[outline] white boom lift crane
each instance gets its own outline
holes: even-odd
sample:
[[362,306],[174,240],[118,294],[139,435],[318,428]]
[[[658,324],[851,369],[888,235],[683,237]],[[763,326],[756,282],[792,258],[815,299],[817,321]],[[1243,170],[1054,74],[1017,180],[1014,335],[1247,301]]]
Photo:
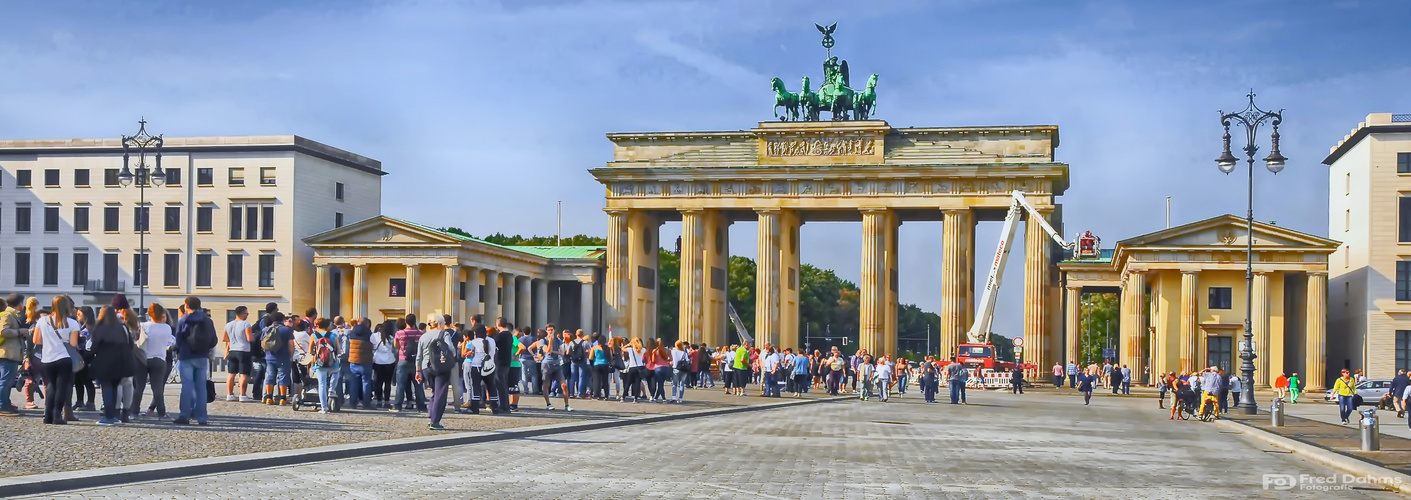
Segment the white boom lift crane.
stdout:
[[1075,245],[1066,241],[1062,237],[1029,202],[1021,191],[1016,190],[1011,193],[1013,201],[1007,212],[998,246],[975,320],[967,334],[970,343],[981,344],[988,343],[997,292],[1000,286],[1005,265],[1010,249],[1010,242],[1013,238],[1021,210],[1026,210],[1031,217],[1035,217],[1044,231],[1063,248],[1071,248]]

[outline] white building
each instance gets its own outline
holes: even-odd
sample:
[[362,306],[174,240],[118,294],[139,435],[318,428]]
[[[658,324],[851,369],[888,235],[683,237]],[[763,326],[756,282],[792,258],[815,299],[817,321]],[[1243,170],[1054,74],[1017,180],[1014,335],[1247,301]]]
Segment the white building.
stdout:
[[1328,335],[1328,369],[1335,374],[1340,368],[1365,369],[1370,377],[1391,378],[1397,369],[1411,369],[1411,114],[1372,113],[1329,152],[1323,163],[1330,166],[1329,238],[1343,242],[1332,255],[1329,262]]
[[[147,279],[147,298],[172,307],[188,295],[200,296],[218,321],[242,304],[258,311],[268,302],[280,303],[283,310],[315,303],[314,254],[301,238],[381,214],[381,162],[297,136],[272,136],[166,138],[161,154],[166,183],[141,190],[135,185],[121,186],[117,178],[123,162],[119,139],[0,140],[0,291],[38,296],[45,305],[55,294],[70,294],[81,304],[105,304],[114,293],[125,293],[137,307],[140,280]],[[145,258],[139,248],[140,230],[145,230]]]

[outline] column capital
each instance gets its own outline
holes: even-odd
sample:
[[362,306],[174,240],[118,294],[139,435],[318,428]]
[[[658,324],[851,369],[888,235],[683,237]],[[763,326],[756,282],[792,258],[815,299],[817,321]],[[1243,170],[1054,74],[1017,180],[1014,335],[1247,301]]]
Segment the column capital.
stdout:
[[1317,276],[1325,278],[1329,276],[1329,271],[1307,271],[1306,274],[1310,277]]
[[1276,272],[1276,271],[1254,271],[1254,276],[1266,276],[1277,273]]
[[1179,272],[1183,275],[1197,275],[1202,271],[1198,270],[1182,270]]
[[889,209],[885,207],[861,207],[857,210],[864,214],[882,214],[887,213]]
[[762,215],[778,215],[783,210],[779,208],[755,208],[754,210],[757,214]]
[[359,263],[357,264],[351,264],[349,265],[355,269],[366,269],[369,265],[365,263]]
[[706,210],[699,208],[684,208],[682,209],[678,209],[678,212],[682,214],[701,214]]
[[604,212],[608,213],[610,215],[624,215],[628,213],[630,209],[622,208],[604,208]]
[[1074,285],[1070,284],[1065,286],[1066,289],[1072,291],[1076,291],[1081,292],[1083,288],[1086,288],[1082,285]]

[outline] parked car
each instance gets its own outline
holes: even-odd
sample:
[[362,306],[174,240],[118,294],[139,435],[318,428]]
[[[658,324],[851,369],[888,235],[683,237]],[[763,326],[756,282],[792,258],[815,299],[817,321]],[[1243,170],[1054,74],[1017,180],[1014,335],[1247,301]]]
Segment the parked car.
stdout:
[[[1391,383],[1391,379],[1370,379],[1357,385],[1354,400],[1358,406],[1367,405],[1377,405],[1383,396],[1389,393]],[[1325,402],[1337,403],[1332,389],[1329,389],[1325,395]]]

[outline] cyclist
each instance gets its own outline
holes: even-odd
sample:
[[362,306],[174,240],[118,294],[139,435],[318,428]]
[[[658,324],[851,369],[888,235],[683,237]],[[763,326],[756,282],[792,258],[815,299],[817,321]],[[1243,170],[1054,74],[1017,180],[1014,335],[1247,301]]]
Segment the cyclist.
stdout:
[[1219,406],[1218,395],[1223,388],[1222,380],[1219,374],[1217,367],[1211,367],[1204,371],[1201,378],[1201,385],[1204,391],[1198,411],[1197,415],[1204,415],[1207,404],[1213,406],[1213,416],[1218,417],[1220,413]]

